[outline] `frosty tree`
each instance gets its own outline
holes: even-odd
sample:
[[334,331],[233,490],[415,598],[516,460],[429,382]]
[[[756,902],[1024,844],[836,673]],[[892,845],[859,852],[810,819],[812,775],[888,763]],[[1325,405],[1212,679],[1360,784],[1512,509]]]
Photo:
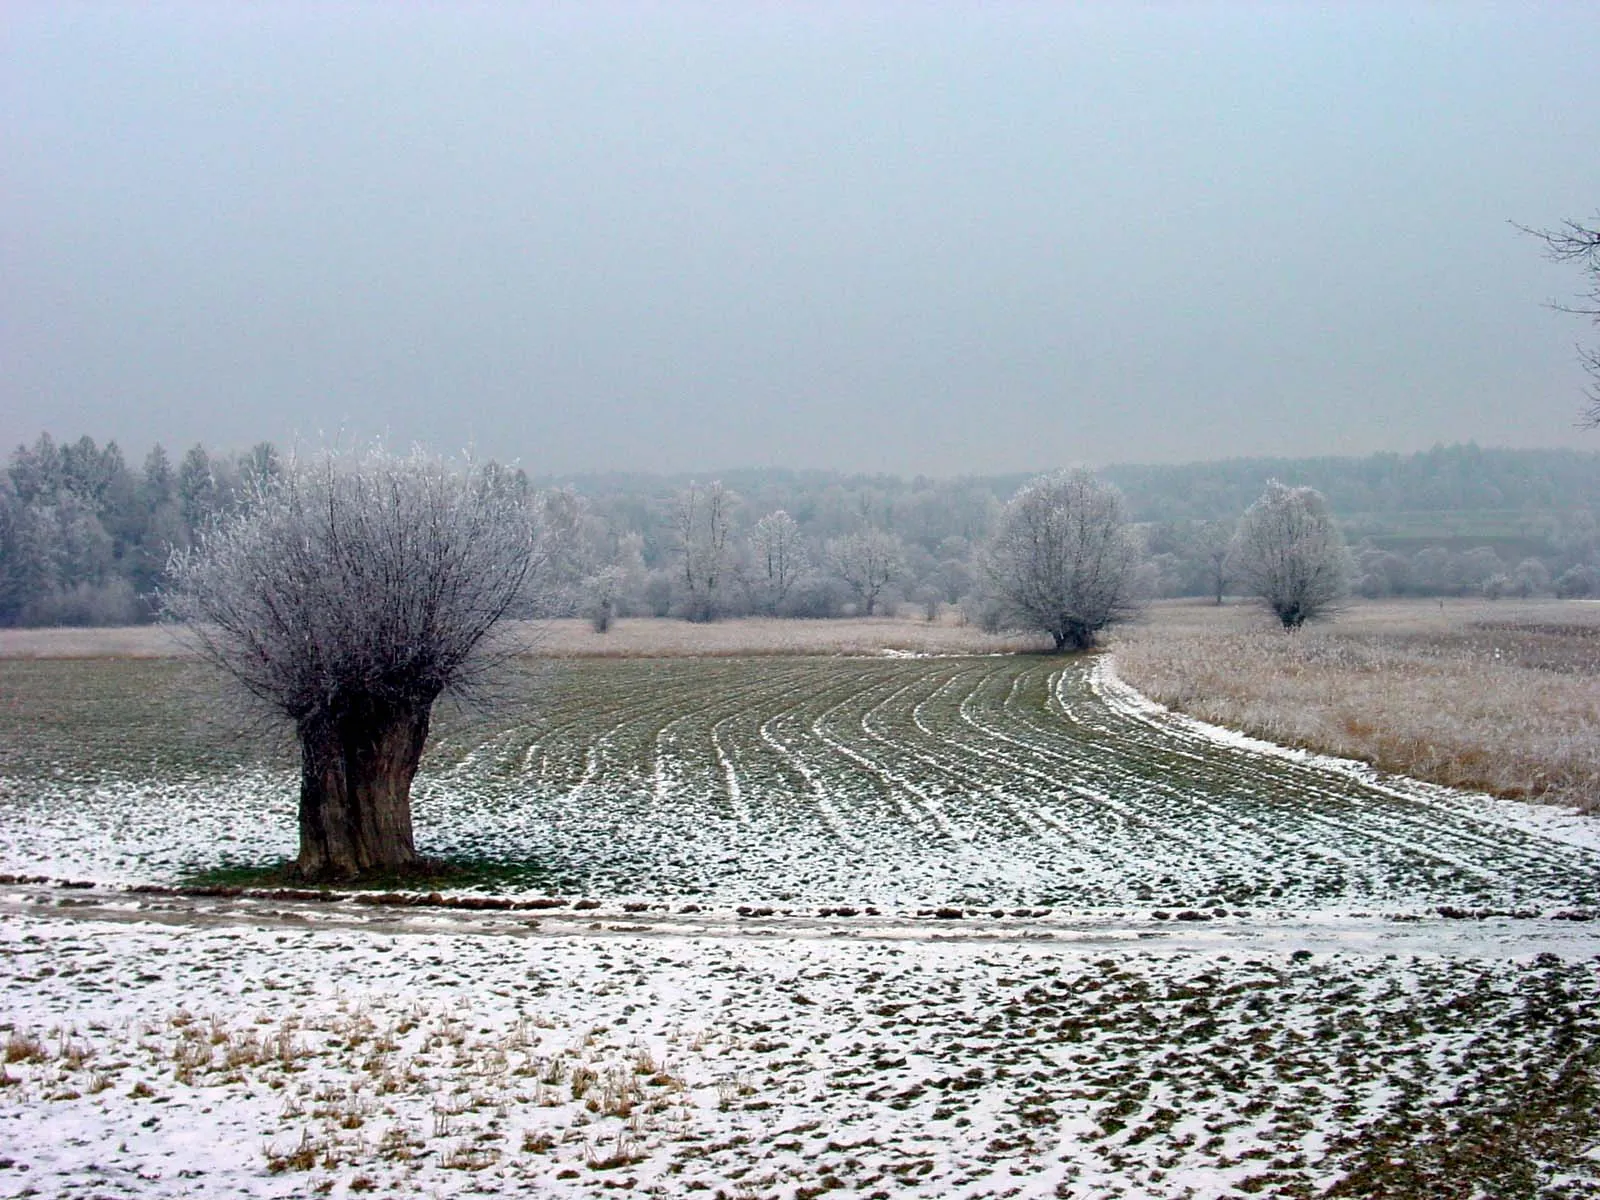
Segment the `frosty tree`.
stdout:
[[1124,517],[1120,492],[1081,469],[1039,478],[1025,487],[1006,505],[987,554],[986,567],[991,590],[999,605],[1002,624],[1015,628],[1043,630],[1051,635],[1057,651],[1086,649],[1101,630],[1138,612],[1139,605],[1137,578],[1140,548]]
[[865,616],[874,615],[878,599],[884,588],[904,570],[904,548],[899,537],[882,529],[870,528],[832,540],[827,545],[828,559],[834,571],[855,596]]
[[355,455],[325,454],[258,480],[242,508],[204,533],[192,550],[174,555],[162,603],[165,616],[186,623],[202,656],[295,726],[302,756],[297,874],[308,879],[340,879],[403,871],[417,865],[409,791],[428,733],[432,705],[440,696],[468,694],[511,650],[493,636],[496,626],[525,603],[546,551],[521,482],[493,466],[459,470],[437,459],[372,452]]
[[1329,615],[1347,596],[1351,565],[1344,541],[1321,493],[1310,487],[1289,487],[1274,480],[1240,520],[1233,559],[1236,575],[1287,629],[1298,629],[1304,622]]
[[751,588],[758,598],[757,605],[761,612],[777,614],[807,563],[799,526],[786,511],[780,509],[761,517],[750,531],[750,550],[753,561],[750,576]]
[[674,527],[682,560],[682,576],[687,618],[694,622],[711,622],[720,615],[725,572],[728,568],[730,523],[737,497],[717,480],[703,486],[693,482],[675,497],[673,513]]
[[[1553,305],[1560,311],[1589,318],[1600,328],[1600,214],[1589,224],[1566,219],[1559,228],[1541,230],[1523,229],[1543,241],[1551,261],[1576,264],[1585,274],[1586,283],[1582,298],[1575,303]],[[1600,427],[1600,347],[1580,348],[1579,355],[1584,369],[1596,382],[1590,391],[1585,423],[1591,427]]]
[[1199,528],[1196,548],[1207,586],[1208,594],[1213,594],[1218,607],[1223,604],[1226,589],[1234,570],[1233,555],[1234,530],[1230,523],[1221,521],[1207,521]]

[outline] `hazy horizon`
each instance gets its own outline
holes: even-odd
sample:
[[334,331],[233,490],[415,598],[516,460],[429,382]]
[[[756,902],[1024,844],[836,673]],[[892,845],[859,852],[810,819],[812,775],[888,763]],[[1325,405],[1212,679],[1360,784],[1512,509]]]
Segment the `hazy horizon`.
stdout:
[[[1121,470],[1180,469],[1262,463],[1360,462],[1385,454],[1405,460],[1438,452],[1470,447],[1486,453],[1529,451],[1600,458],[1600,436],[1593,445],[1542,446],[1487,445],[1473,441],[1440,443],[1414,450],[1378,450],[1361,453],[1288,455],[1266,454],[1225,454],[1207,458],[1091,462],[1072,459],[1037,467],[977,471],[891,471],[786,463],[725,463],[711,467],[656,468],[648,466],[553,469],[536,462],[485,453],[482,447],[433,446],[421,443],[402,445],[380,439],[359,443],[346,439],[271,443],[279,455],[359,452],[372,444],[400,454],[416,449],[464,464],[492,459],[502,465],[525,470],[530,478],[542,484],[613,477],[707,482],[773,474],[836,476],[843,480],[880,478],[910,483],[920,479],[933,483],[1032,477],[1082,467],[1098,473]],[[87,435],[102,447],[115,441],[129,469],[139,471],[155,441],[127,442],[83,429],[64,435],[59,431],[42,429],[3,448],[7,458],[18,449],[32,448],[41,433],[51,437],[58,446]],[[254,441],[223,444],[199,443],[211,457],[244,458],[256,443],[272,440],[259,438]],[[171,466],[176,467],[196,440],[161,442]]]
[[1590,329],[1545,307],[1580,284],[1509,223],[1547,226],[1600,211],[1600,116],[1591,99],[1600,9],[1575,6],[908,6],[134,6],[13,3],[0,27],[0,216],[0,440],[115,438],[136,462],[143,448],[386,440],[514,460],[537,475],[790,468],[940,477],[1026,473],[1053,467],[1415,452],[1450,443],[1600,450],[1600,432],[1578,432],[1585,378],[1572,349]]

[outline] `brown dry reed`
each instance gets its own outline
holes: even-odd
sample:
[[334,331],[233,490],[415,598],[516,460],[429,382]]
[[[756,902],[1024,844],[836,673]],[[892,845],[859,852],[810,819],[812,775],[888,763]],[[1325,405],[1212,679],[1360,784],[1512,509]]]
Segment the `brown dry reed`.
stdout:
[[1385,770],[1446,785],[1600,811],[1600,605],[1579,601],[1502,602],[1417,600],[1353,604],[1334,621],[1286,634],[1258,609],[1238,604],[1162,603],[1114,638],[1115,667],[1123,679],[1156,701],[1200,719],[1287,745],[1360,760]]

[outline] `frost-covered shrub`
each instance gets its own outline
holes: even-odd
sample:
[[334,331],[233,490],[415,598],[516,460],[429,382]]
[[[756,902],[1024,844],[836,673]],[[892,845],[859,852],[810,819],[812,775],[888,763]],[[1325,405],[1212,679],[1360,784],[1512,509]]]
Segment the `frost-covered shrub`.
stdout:
[[1344,540],[1321,493],[1310,487],[1289,487],[1273,479],[1240,521],[1233,556],[1239,578],[1287,629],[1297,629],[1305,622],[1329,615],[1348,594],[1351,562]]
[[984,557],[988,589],[1002,623],[1009,628],[1049,633],[1058,651],[1087,649],[1104,629],[1137,613],[1143,593],[1140,544],[1127,524],[1120,492],[1083,469],[1035,478],[1008,503]]
[[21,623],[25,625],[52,626],[101,626],[133,624],[148,618],[148,608],[135,593],[131,583],[125,578],[112,578],[100,583],[81,583],[52,591],[29,602],[21,611]]
[[849,596],[841,582],[821,572],[812,571],[804,574],[796,581],[779,615],[804,618],[831,618],[841,616]]
[[1556,594],[1563,598],[1584,598],[1600,594],[1600,569],[1586,564],[1579,564],[1569,568],[1558,577],[1555,583]]

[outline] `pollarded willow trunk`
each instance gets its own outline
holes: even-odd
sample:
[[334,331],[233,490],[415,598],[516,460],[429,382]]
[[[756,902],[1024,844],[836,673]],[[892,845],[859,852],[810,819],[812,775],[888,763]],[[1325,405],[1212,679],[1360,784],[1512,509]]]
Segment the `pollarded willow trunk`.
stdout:
[[381,703],[365,698],[316,712],[297,725],[302,755],[302,781],[299,813],[300,847],[296,873],[308,880],[335,880],[404,872],[420,863],[414,845],[409,792],[427,737],[432,702]]
[[1080,623],[1068,621],[1063,623],[1051,631],[1054,642],[1054,648],[1057,653],[1082,651],[1088,649],[1094,645],[1096,631]]

